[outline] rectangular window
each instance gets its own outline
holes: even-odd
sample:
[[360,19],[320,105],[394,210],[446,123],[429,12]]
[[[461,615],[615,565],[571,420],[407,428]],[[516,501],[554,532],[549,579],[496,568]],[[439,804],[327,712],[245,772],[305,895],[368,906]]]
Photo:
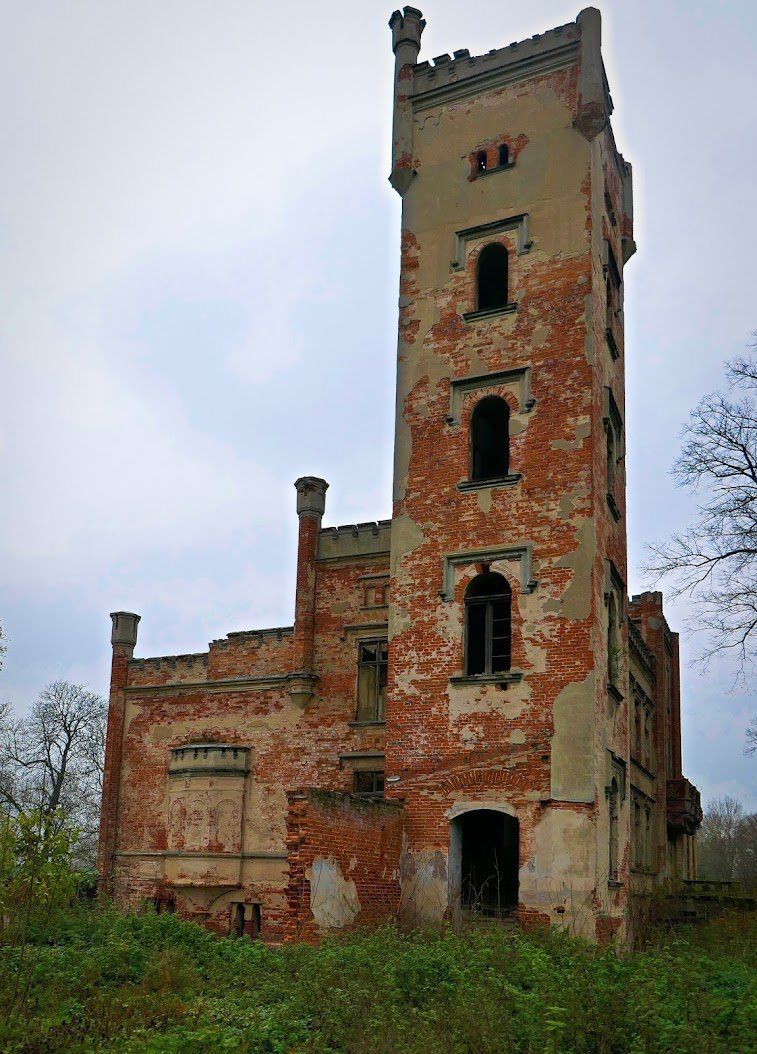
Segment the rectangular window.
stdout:
[[354,793],[362,797],[379,798],[383,798],[385,780],[383,771],[356,771],[354,774]]
[[388,662],[388,645],[386,641],[360,642],[359,649],[357,721],[385,721]]

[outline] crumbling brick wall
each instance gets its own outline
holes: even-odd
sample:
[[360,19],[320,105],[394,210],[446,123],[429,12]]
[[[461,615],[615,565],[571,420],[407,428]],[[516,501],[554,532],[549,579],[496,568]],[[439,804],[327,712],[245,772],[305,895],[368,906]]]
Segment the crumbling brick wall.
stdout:
[[402,839],[403,813],[401,804],[377,799],[364,799],[348,794],[306,789],[288,792],[287,847],[289,858],[289,880],[287,890],[289,910],[285,939],[311,939],[329,929],[347,929],[376,923],[396,916],[399,904],[399,862]]

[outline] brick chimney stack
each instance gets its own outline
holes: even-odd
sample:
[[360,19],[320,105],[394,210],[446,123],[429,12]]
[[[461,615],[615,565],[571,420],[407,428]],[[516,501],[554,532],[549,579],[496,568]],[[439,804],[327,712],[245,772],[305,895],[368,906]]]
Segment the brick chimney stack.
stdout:
[[318,536],[325,507],[325,494],[329,484],[320,477],[300,477],[295,483],[297,494],[297,511],[299,522],[293,653],[293,671],[289,676],[290,696],[298,705],[303,706],[309,701],[316,679],[314,668],[314,642]]
[[118,814],[118,798],[121,775],[122,750],[125,718],[125,694],[128,672],[128,662],[132,658],[137,641],[138,627],[141,616],[134,612],[111,612],[112,628],[111,632],[112,658],[106,745],[106,762],[104,774],[98,856],[100,890],[111,895]]

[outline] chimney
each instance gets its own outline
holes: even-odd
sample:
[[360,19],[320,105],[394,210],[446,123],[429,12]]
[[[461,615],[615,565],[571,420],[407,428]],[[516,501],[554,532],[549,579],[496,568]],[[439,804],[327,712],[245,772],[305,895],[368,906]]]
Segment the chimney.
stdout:
[[122,611],[111,613],[112,626],[111,633],[112,658],[100,826],[98,856],[99,882],[101,891],[108,895],[113,894],[115,852],[117,843],[119,793],[120,789],[126,700],[125,694],[128,678],[128,662],[132,658],[136,644],[140,615]]
[[299,525],[293,649],[293,670],[289,676],[290,698],[300,706],[305,706],[311,697],[316,679],[314,669],[314,646],[318,536],[325,507],[325,495],[329,483],[317,477],[301,477],[295,483],[297,494],[297,510]]

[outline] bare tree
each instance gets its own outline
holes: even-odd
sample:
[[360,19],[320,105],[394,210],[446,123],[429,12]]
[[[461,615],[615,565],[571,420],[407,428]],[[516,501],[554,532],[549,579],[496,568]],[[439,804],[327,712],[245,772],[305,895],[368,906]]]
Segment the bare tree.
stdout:
[[104,741],[107,707],[105,700],[80,685],[58,680],[47,686],[35,702],[28,717],[14,720],[7,709],[0,717],[0,755],[4,759],[0,768],[0,806],[12,813],[21,813],[38,808],[50,829],[55,830],[66,824],[79,828],[80,836],[77,845],[78,864],[92,865],[94,861],[104,760]]
[[646,572],[657,577],[671,577],[675,595],[689,594],[695,602],[697,625],[708,634],[702,657],[705,661],[718,651],[731,651],[737,653],[741,671],[755,658],[757,635],[757,401],[757,341],[754,354],[727,364],[728,391],[705,396],[695,408],[684,431],[684,446],[672,470],[679,486],[703,496],[694,525],[662,544],[652,546]]
[[746,730],[746,740],[745,753],[748,755],[754,755],[757,751],[757,716],[754,716]]
[[727,796],[712,801],[707,806],[697,840],[698,872],[700,877],[721,880],[738,881],[747,891],[757,888],[757,813],[746,814],[741,803]]

